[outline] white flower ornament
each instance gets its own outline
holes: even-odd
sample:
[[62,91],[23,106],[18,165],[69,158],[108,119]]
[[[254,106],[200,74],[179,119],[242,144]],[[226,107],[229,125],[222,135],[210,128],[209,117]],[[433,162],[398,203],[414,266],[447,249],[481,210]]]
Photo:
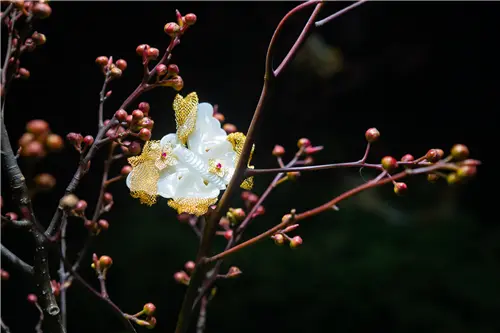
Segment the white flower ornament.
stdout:
[[[128,158],[133,168],[126,181],[133,197],[139,198],[141,203],[151,205],[155,203],[158,195],[170,199],[167,204],[180,213],[184,212],[199,216],[204,214],[208,211],[208,207],[216,203],[221,190],[225,189],[232,177],[246,137],[240,132],[227,135],[220,123],[213,115],[213,107],[208,103],[198,103],[198,95],[194,92],[183,98],[180,94],[175,97],[173,105],[177,127],[176,133],[172,133],[165,136],[159,141],[146,141],[141,156]],[[252,189],[253,181],[251,176],[241,184],[241,188]]]

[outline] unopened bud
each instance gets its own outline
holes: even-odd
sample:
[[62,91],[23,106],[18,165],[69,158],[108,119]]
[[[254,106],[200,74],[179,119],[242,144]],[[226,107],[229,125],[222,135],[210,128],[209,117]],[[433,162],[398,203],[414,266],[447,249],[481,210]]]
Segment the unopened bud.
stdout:
[[272,154],[277,157],[281,157],[285,154],[285,150],[283,146],[279,145],[275,145],[275,147],[273,149]]
[[37,45],[42,45],[46,43],[46,36],[44,34],[36,32],[35,31],[32,35],[32,38]]
[[287,172],[287,178],[292,181],[294,181],[300,176],[300,172],[296,172],[298,171],[294,172]]
[[402,195],[406,194],[407,190],[407,186],[406,183],[402,182],[396,182],[394,186],[394,193],[398,195]]
[[97,57],[95,61],[97,65],[98,65],[102,67],[106,66],[107,65],[109,60],[108,57],[104,56],[100,56],[98,57]]
[[18,72],[19,78],[24,79],[28,79],[30,76],[30,71],[25,68],[19,68]]
[[304,154],[310,155],[318,152],[322,150],[323,150],[324,147],[322,146],[310,146],[306,148],[305,148],[304,152],[306,153]]
[[276,234],[271,237],[274,241],[276,245],[280,245],[280,246],[284,244],[285,240],[285,237],[281,234]]
[[185,268],[187,272],[193,272],[195,268],[196,264],[192,261],[189,261],[185,263],[184,268]]
[[242,271],[236,266],[231,266],[228,271],[226,275],[227,278],[232,278],[237,277],[237,276],[242,274]]
[[6,271],[2,269],[0,269],[0,274],[2,282],[3,281],[8,280],[10,278],[10,274]]
[[189,283],[189,277],[186,272],[182,271],[181,271],[174,273],[174,280],[179,283],[188,285],[187,284]]
[[124,71],[127,67],[127,62],[123,59],[118,59],[115,64],[121,71]]
[[221,123],[223,123],[225,121],[225,117],[222,113],[216,112],[218,113],[214,113],[213,116],[216,119]]
[[171,79],[172,85],[172,87],[175,89],[173,90],[180,91],[184,86],[184,82],[181,76],[175,76],[175,77]]
[[451,154],[454,160],[459,161],[461,161],[467,159],[469,155],[469,151],[468,147],[462,144],[457,144],[453,146],[451,150]]
[[47,147],[50,151],[58,151],[62,149],[64,145],[64,141],[61,136],[60,136],[56,134],[49,134],[46,139],[45,143]]
[[372,143],[376,141],[380,138],[380,132],[375,128],[369,128],[365,133],[365,137],[367,141],[367,142]]
[[127,165],[123,166],[120,172],[121,175],[127,175],[132,171],[132,167],[130,165]]
[[136,52],[139,56],[142,56],[145,50],[149,49],[149,45],[147,44],[142,44],[138,46],[137,45]]
[[43,146],[40,142],[36,141],[33,141],[29,143],[24,147],[23,147],[21,151],[21,155],[27,157],[41,157],[45,156],[46,153]]
[[139,102],[138,109],[142,111],[144,115],[148,115],[150,110],[150,104],[146,102],[141,102],[140,104]]
[[194,25],[196,23],[197,17],[195,14],[191,13],[184,15],[185,23],[189,26]]
[[31,10],[34,16],[35,16],[40,19],[44,19],[50,16],[52,11],[51,7],[46,3],[42,2],[38,2],[34,4]]
[[456,173],[450,173],[451,174],[448,174],[447,178],[447,182],[450,186],[451,185],[458,183],[459,179],[460,178],[458,178]]
[[427,180],[431,183],[435,183],[439,178],[439,176],[438,175],[434,173],[431,173],[427,175]]
[[233,230],[229,229],[230,230],[226,230],[224,233],[224,238],[227,238],[225,239],[230,240],[233,236]]
[[68,194],[61,198],[59,205],[64,209],[72,209],[76,206],[79,201],[78,197],[76,195],[72,194]]
[[90,135],[88,135],[84,137],[83,142],[84,144],[89,146],[93,144],[94,140],[94,138]]
[[112,258],[108,256],[104,255],[99,258],[99,266],[101,270],[104,270],[110,268],[113,263]]
[[175,37],[179,34],[180,30],[180,26],[176,23],[172,22],[168,22],[164,27],[164,30],[166,34],[168,34],[171,38]]
[[442,150],[438,149],[431,149],[426,153],[425,158],[426,160],[432,163],[439,161],[443,156],[444,154]]
[[127,115],[128,115],[126,111],[122,109],[119,110],[115,112],[115,117],[118,121],[122,122],[126,120]]
[[235,125],[230,123],[227,123],[223,125],[223,128],[225,132],[229,134],[237,132],[237,129]]
[[76,205],[74,209],[75,212],[80,214],[84,212],[87,207],[87,202],[84,200],[79,200]]
[[459,167],[459,168],[456,172],[458,178],[461,180],[474,177],[476,175],[477,171],[477,170],[476,166],[473,166],[466,165]]
[[143,306],[143,311],[146,316],[151,316],[155,313],[156,307],[153,303],[148,303]]
[[391,156],[387,156],[383,158],[381,162],[382,166],[386,171],[390,172],[394,170],[398,167],[398,163],[397,163],[396,159]]
[[302,138],[298,140],[297,144],[298,148],[304,148],[304,149],[312,145],[311,144],[311,143],[309,139],[305,138]]
[[173,75],[178,75],[180,72],[179,67],[175,64],[169,64],[167,68],[168,74]]
[[109,74],[111,78],[116,79],[121,77],[122,75],[122,70],[120,68],[116,67],[112,67],[110,70]]
[[151,136],[151,132],[150,130],[146,128],[142,128],[139,132],[138,136],[141,140],[146,141],[150,140]]
[[39,136],[46,134],[49,130],[49,125],[46,121],[38,119],[34,119],[36,120],[32,120],[27,123],[26,128],[27,132],[31,133],[38,137]]
[[401,162],[406,162],[404,163],[413,162],[415,160],[413,156],[414,155],[408,154],[404,155],[401,159]]
[[43,173],[38,175],[37,175],[34,180],[38,188],[42,190],[49,190],[53,188],[56,184],[56,179],[51,175],[47,173]]
[[162,64],[158,64],[156,68],[156,73],[158,76],[162,76],[168,73],[168,70],[166,65]]
[[28,302],[32,303],[34,303],[32,304],[37,303],[38,299],[36,295],[31,293],[32,294],[28,294],[27,298]]
[[158,49],[156,48],[149,48],[145,51],[146,55],[146,58],[150,60],[156,60],[159,56],[160,53]]
[[295,248],[299,247],[303,242],[302,238],[300,236],[296,236],[291,239],[289,244],[290,248],[294,249]]

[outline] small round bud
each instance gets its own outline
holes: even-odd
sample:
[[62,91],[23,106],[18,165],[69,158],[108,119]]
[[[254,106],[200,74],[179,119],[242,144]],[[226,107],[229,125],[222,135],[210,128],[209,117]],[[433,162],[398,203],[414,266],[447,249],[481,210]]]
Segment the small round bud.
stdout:
[[137,45],[136,52],[139,56],[142,56],[145,50],[149,49],[150,48],[148,44],[142,44],[138,46]]
[[401,159],[401,162],[406,162],[404,163],[413,162],[415,160],[413,156],[414,155],[408,154],[404,155]]
[[98,222],[98,226],[103,230],[108,230],[109,228],[109,223],[108,221],[104,219],[100,219]]
[[228,271],[226,275],[227,278],[232,278],[237,277],[237,276],[242,274],[242,271],[236,266],[231,266]]
[[461,180],[473,177],[476,175],[477,171],[477,170],[476,166],[473,166],[466,165],[459,167],[459,168],[456,172],[458,178]]
[[60,136],[56,134],[49,134],[46,139],[45,143],[47,147],[50,151],[58,151],[62,149],[64,145],[64,141],[61,136]]
[[154,60],[158,58],[160,53],[160,51],[156,48],[149,48],[145,51],[147,59],[152,60]]
[[84,144],[89,146],[93,144],[94,140],[93,136],[89,135],[88,135],[84,137],[83,142]]
[[300,172],[294,171],[296,172],[287,172],[287,178],[292,181],[298,180],[296,179],[301,176]]
[[115,64],[121,71],[124,71],[127,67],[127,62],[123,59],[118,59]]
[[407,187],[406,183],[402,182],[396,182],[394,186],[394,193],[398,195],[404,195],[407,191]]
[[150,130],[146,128],[142,128],[139,132],[138,136],[141,140],[146,141],[150,140],[151,136],[151,132]]
[[10,274],[6,271],[2,269],[0,269],[0,274],[2,282],[3,281],[8,280],[10,278]]
[[427,175],[427,180],[431,183],[435,183],[439,178],[439,176],[437,174],[431,173]]
[[193,261],[189,261],[185,263],[184,267],[187,272],[191,272],[194,271],[196,265]]
[[167,70],[168,74],[173,75],[178,75],[180,71],[178,66],[175,64],[169,64],[167,68]]
[[235,125],[230,123],[227,123],[223,125],[223,128],[225,132],[229,134],[237,132],[237,129]]
[[21,154],[22,156],[31,157],[41,157],[45,156],[45,151],[43,146],[40,142],[36,141],[33,141],[28,144],[21,150]]
[[36,295],[31,293],[32,294],[28,294],[27,298],[28,302],[32,303],[34,303],[32,304],[37,303],[38,299]]
[[152,129],[154,125],[154,121],[149,118],[150,117],[145,117],[139,121],[138,124],[139,128],[147,128],[151,130]]
[[300,236],[296,236],[291,239],[289,244],[290,248],[294,249],[295,248],[299,247],[303,242],[302,238]]
[[181,76],[175,76],[175,77],[171,79],[172,86],[174,90],[178,91],[182,90],[183,86],[184,86],[184,82]]
[[285,243],[285,239],[283,235],[281,234],[276,234],[272,236],[273,241],[274,239],[275,244],[280,246],[284,244]]
[[381,162],[382,166],[386,171],[390,172],[394,170],[398,167],[398,163],[397,163],[396,159],[391,156],[387,156],[383,158]]
[[113,262],[111,257],[104,255],[99,258],[99,266],[102,270],[107,269],[111,266]]
[[128,153],[131,155],[138,155],[141,151],[141,147],[139,143],[135,141],[134,141],[130,143],[127,148],[128,148]]
[[369,128],[365,133],[365,137],[367,141],[367,142],[372,143],[376,141],[380,138],[380,132],[375,128]]
[[152,303],[148,303],[143,306],[143,311],[146,316],[152,316],[155,312],[156,308],[154,304]]
[[85,220],[84,225],[85,228],[90,231],[95,231],[96,225],[93,221],[89,220]]
[[432,163],[439,161],[442,157],[443,155],[441,152],[443,151],[439,149],[431,149],[426,153],[425,158],[426,160]]
[[158,64],[156,68],[156,73],[158,76],[162,76],[168,73],[168,69],[166,65],[162,64]]
[[232,209],[230,210],[237,221],[243,221],[245,219],[246,215],[245,211],[244,210],[240,208],[235,208],[237,209]]
[[146,325],[146,328],[151,329],[153,329],[156,325],[157,321],[155,317],[151,317],[147,318],[148,325]]
[[108,57],[104,56],[100,56],[96,58],[95,63],[100,66],[103,67],[107,65],[109,61]]
[[133,116],[131,115],[127,115],[126,120],[127,124],[130,125],[133,123]]
[[216,119],[220,122],[223,123],[225,120],[225,116],[221,113],[217,113],[219,112],[215,113],[214,112],[213,117]]
[[126,111],[122,109],[119,110],[115,112],[115,117],[118,121],[122,122],[126,120],[127,116],[128,115]]
[[285,150],[283,146],[279,145],[275,145],[274,149],[273,147],[272,155],[276,156],[277,157],[281,157],[285,154]]
[[248,196],[247,200],[246,200],[249,205],[252,206],[253,206],[258,202],[259,198],[256,194],[252,193],[251,192]]
[[103,199],[106,204],[107,204],[113,201],[113,195],[111,193],[107,192],[105,192],[103,196]]
[[47,173],[43,173],[38,175],[37,175],[34,180],[38,188],[42,190],[49,190],[53,188],[56,184],[56,179],[51,175]]
[[59,205],[64,209],[72,209],[76,206],[79,201],[78,197],[76,195],[72,194],[68,194],[61,198]]
[[19,146],[23,147],[25,146],[35,139],[35,135],[31,133],[24,133],[21,137],[18,142]]
[[241,194],[241,198],[243,201],[247,201],[249,196],[251,196],[249,195],[253,193],[249,191],[243,191]]
[[230,240],[233,236],[233,230],[229,229],[230,230],[226,230],[224,233],[224,238],[227,238],[225,239]]
[[461,161],[467,159],[469,155],[469,151],[468,147],[462,144],[457,144],[453,146],[451,150],[451,154],[454,160]]
[[141,102],[140,104],[139,102],[138,109],[140,110],[145,114],[143,115],[148,115],[150,110],[150,104],[146,102]]
[[52,11],[51,7],[46,3],[40,2],[38,2],[34,4],[31,10],[34,16],[38,17],[40,19],[44,19],[50,16]]
[[132,112],[132,116],[135,121],[137,121],[143,118],[144,116],[144,114],[141,110],[137,109]]
[[219,224],[222,228],[226,229],[229,229],[231,224],[230,220],[226,217],[221,217],[220,222],[219,220]]
[[127,175],[132,171],[132,167],[130,165],[127,165],[123,166],[120,172],[121,175]]
[[79,200],[76,205],[74,209],[75,212],[80,214],[84,212],[86,209],[88,205],[86,201],[84,200]]
[[180,30],[180,28],[178,24],[173,22],[169,22],[164,26],[164,30],[166,34],[167,34],[171,37],[175,37],[179,34]]
[[46,134],[49,130],[49,125],[46,121],[38,119],[34,120],[32,120],[27,123],[26,128],[27,132],[34,134],[36,136],[40,136]]
[[46,36],[44,34],[36,32],[35,31],[32,35],[32,38],[36,45],[42,45],[46,43]]
[[18,72],[19,78],[24,79],[28,79],[30,76],[30,71],[25,68],[19,68]]
[[311,143],[309,139],[305,138],[300,138],[302,139],[299,139],[297,144],[298,148],[306,148],[312,145],[311,144]]
[[10,220],[14,220],[14,221],[18,219],[18,215],[16,213],[12,212],[9,212],[4,215],[10,219]]
[[194,25],[196,23],[197,17],[195,14],[191,13],[184,15],[185,23],[189,26]]
[[456,184],[459,180],[459,178],[458,178],[456,173],[450,173],[449,175],[448,173],[447,179],[447,183],[450,185]]
[[174,280],[179,283],[186,284],[189,282],[189,277],[186,272],[182,271],[181,271],[174,273]]
[[285,214],[282,218],[282,222],[291,222],[293,218],[294,217],[290,214]]
[[122,75],[122,70],[117,67],[112,67],[114,68],[111,68],[109,73],[110,77],[115,79],[121,77]]

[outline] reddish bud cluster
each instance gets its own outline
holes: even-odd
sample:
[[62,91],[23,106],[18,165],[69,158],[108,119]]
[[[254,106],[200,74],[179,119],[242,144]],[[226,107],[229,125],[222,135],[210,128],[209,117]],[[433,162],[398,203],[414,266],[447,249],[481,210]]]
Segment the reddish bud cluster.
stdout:
[[61,150],[64,145],[63,140],[59,135],[51,133],[49,125],[46,121],[38,119],[27,122],[26,131],[21,137],[18,142],[20,149],[20,155],[26,157],[36,157],[40,158],[46,156],[47,152],[53,152]]

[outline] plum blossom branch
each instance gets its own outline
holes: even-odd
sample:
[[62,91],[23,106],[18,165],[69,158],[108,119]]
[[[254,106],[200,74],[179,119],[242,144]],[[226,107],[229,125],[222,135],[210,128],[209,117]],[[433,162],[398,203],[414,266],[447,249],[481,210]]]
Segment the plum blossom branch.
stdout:
[[28,264],[21,259],[2,244],[0,244],[0,251],[2,255],[6,258],[13,264],[28,274],[32,275],[34,271],[32,266]]
[[355,8],[364,3],[368,1],[369,0],[360,0],[356,2],[333,14],[323,19],[316,22],[315,25],[317,28],[321,27],[336,18]]

